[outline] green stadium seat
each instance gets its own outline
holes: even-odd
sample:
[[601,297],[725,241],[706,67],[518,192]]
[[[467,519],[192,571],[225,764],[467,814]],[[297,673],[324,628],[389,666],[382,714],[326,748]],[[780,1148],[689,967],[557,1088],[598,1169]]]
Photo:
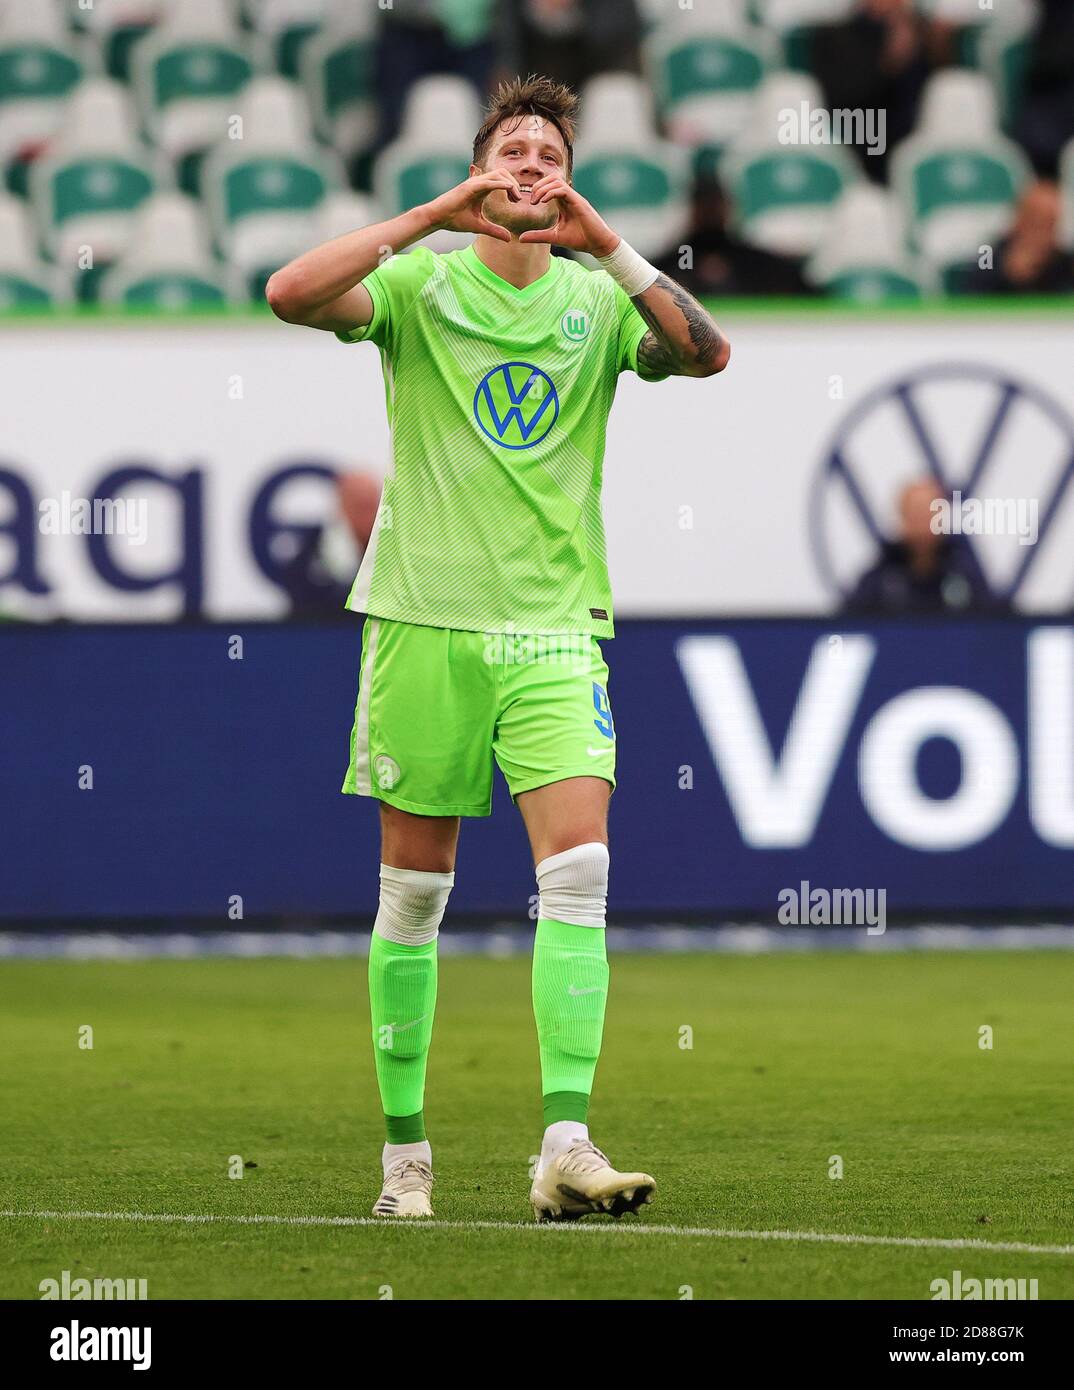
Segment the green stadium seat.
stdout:
[[680,144],[724,146],[744,128],[749,116],[753,97],[766,72],[779,61],[779,45],[774,33],[745,21],[743,5],[722,7],[714,3],[674,14],[646,42],[648,63],[659,106],[671,138]]
[[303,45],[299,59],[299,75],[308,97],[318,135],[338,150],[346,161],[362,153],[371,145],[377,126],[374,84],[376,6],[357,5],[346,22],[333,22]]
[[22,201],[6,194],[0,194],[0,313],[29,308],[41,308],[71,300],[70,282],[61,272],[41,261],[36,251],[34,232],[28,211]]
[[906,213],[913,243],[937,269],[978,259],[980,246],[994,244],[1008,229],[1018,194],[1030,171],[1021,150],[1001,135],[996,121],[995,98],[987,79],[974,72],[951,70],[933,76],[926,90],[916,131],[896,148],[891,157],[891,181]]
[[824,286],[830,297],[865,305],[880,304],[895,300],[919,300],[922,296],[922,289],[917,280],[909,275],[883,269],[869,270],[864,268],[844,272],[833,277]]
[[800,256],[812,252],[824,234],[832,208],[855,177],[853,165],[844,151],[828,147],[805,148],[772,146],[766,149],[728,156],[721,165],[721,177],[734,202],[736,223],[747,241],[779,255]]
[[833,297],[868,305],[892,299],[920,299],[924,288],[932,288],[932,281],[923,280],[907,252],[901,209],[891,193],[863,181],[845,192],[832,212],[823,239],[804,271],[809,282]]
[[319,32],[329,13],[328,0],[243,0],[243,15],[248,25],[268,41],[272,66],[282,75],[291,79],[298,79],[301,53],[307,42]]
[[574,183],[577,190],[607,216],[630,244],[643,255],[656,258],[684,237],[689,222],[688,185],[689,161],[685,150],[660,139],[654,124],[648,90],[641,79],[629,74],[609,74],[593,78],[582,91],[580,129],[575,156]]
[[102,303],[155,308],[170,312],[226,305],[232,296],[228,275],[212,257],[201,210],[195,201],[177,191],[157,194],[144,205],[135,222],[126,255],[102,277],[98,296]]
[[67,0],[68,14],[72,26],[92,39],[96,46],[100,66],[106,74],[123,81],[129,80],[131,54],[136,43],[165,17],[168,6],[167,0],[96,0],[87,8],[77,0]]
[[[400,136],[379,155],[373,171],[373,192],[386,216],[394,216],[415,205],[433,199],[469,176],[473,136],[481,121],[480,104],[472,87],[460,77],[428,77],[414,84],[407,101]],[[469,243],[471,236],[450,232],[436,232],[421,243],[437,251],[449,251]]]
[[151,139],[173,160],[180,161],[207,148],[227,133],[227,120],[235,112],[236,100],[255,72],[252,44],[234,29],[231,9],[225,0],[173,0],[162,25],[137,43],[131,58],[131,78],[144,125]]
[[153,192],[160,179],[148,156],[132,134],[133,115],[125,88],[108,78],[95,78],[83,83],[65,109],[63,123],[47,154],[31,169],[30,192],[42,244],[65,271],[77,271],[82,247],[89,247],[96,269],[117,259],[126,249],[137,211]]
[[266,266],[273,270],[313,243],[313,221],[327,194],[344,182],[336,156],[320,150],[312,140],[307,109],[297,86],[277,76],[260,78],[250,85],[238,107],[245,135],[241,141],[222,140],[207,156],[203,177],[205,201],[217,247],[244,274],[259,274]]
[[0,9],[0,167],[15,159],[34,155],[58,129],[67,100],[84,76],[85,67],[74,40],[64,28],[61,11],[41,0],[8,0]]
[[[177,312],[209,308],[227,307],[228,295],[222,287],[203,277],[179,272],[157,272],[140,277],[125,287],[120,302],[126,307],[144,308],[167,312]],[[107,277],[100,290],[100,302],[108,302]]]
[[843,22],[852,16],[856,7],[856,0],[751,0],[750,17],[756,22],[770,29],[777,34],[782,44],[784,65],[794,71],[811,72],[812,41],[817,28],[826,25]]
[[1033,33],[1036,11],[1029,4],[1017,4],[1012,8],[995,11],[992,22],[982,25],[978,31],[979,37],[976,47],[976,63],[991,81],[998,95],[1000,119],[1005,130],[1012,130],[1020,110]]
[[760,248],[781,255],[800,257],[812,254],[820,243],[833,211],[844,192],[862,178],[854,157],[845,147],[835,145],[783,144],[778,141],[782,111],[799,111],[803,102],[815,109],[823,104],[817,82],[802,74],[784,72],[770,75],[756,94],[747,129],[726,151],[719,165],[719,175],[732,201],[734,222],[744,238]]
[[1031,32],[1039,16],[1039,0],[995,0],[985,7],[980,0],[917,0],[918,9],[929,18],[941,21],[955,30],[955,58],[962,66],[982,70],[993,81],[999,100],[1002,125],[1009,130],[1017,113]]

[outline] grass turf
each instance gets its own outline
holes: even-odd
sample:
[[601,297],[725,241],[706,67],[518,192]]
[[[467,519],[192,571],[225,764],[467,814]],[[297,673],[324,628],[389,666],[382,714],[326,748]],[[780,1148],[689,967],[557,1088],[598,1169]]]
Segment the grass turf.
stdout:
[[[650,1169],[660,1185],[646,1224],[1071,1244],[1070,1072],[1074,957],[1063,953],[617,957],[591,1125],[594,1137],[620,1166]],[[0,1030],[4,1083],[0,1208],[7,1210],[366,1216],[376,1194],[381,1130],[370,1054],[363,962],[249,959],[113,963],[7,962],[0,971]],[[695,1298],[928,1298],[935,1277],[1038,1278],[1040,1299],[1074,1297],[1074,1256],[633,1234],[572,1228],[472,1229],[157,1224],[2,1217],[0,1297],[35,1298],[44,1277],[146,1277],[150,1298],[681,1298],[687,1285]],[[539,1085],[526,960],[444,959],[426,1109],[437,1165],[437,1219],[527,1223],[528,1167],[540,1139]],[[251,1164],[240,1181],[226,1176],[232,1154]],[[78,1048],[78,1029],[93,1026],[93,1050]],[[995,1029],[992,1050],[978,1047],[981,1025]],[[844,1177],[829,1178],[831,1156],[842,1156]]]

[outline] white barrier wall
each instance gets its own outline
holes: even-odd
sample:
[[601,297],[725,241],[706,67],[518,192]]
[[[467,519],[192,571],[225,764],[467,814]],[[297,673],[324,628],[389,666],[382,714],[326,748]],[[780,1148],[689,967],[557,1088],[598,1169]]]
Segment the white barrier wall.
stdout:
[[[828,611],[876,551],[875,532],[890,529],[898,488],[912,477],[936,470],[966,498],[1021,500],[1023,518],[1035,510],[1038,535],[996,534],[971,539],[986,574],[1026,611],[1068,610],[1074,601],[1074,339],[1072,319],[1053,312],[922,314],[869,318],[837,313],[756,313],[727,304],[719,316],[733,343],[732,366],[718,379],[648,385],[624,375],[610,422],[605,468],[605,508],[617,612],[621,615]],[[370,345],[343,347],[330,337],[255,317],[238,321],[17,323],[0,329],[0,612],[93,619],[175,617],[192,604],[207,616],[279,616],[286,608],[280,590],[259,568],[251,540],[253,499],[274,474],[300,463],[384,473],[389,448],[378,354]],[[77,500],[94,497],[104,476],[129,465],[148,467],[186,490],[143,480],[128,490],[145,508],[128,514],[134,534],[90,540],[78,532]],[[300,476],[278,486],[258,524],[262,538],[287,522],[321,523],[335,511],[329,482]],[[122,575],[150,577],[181,569],[184,581],[133,591]]]

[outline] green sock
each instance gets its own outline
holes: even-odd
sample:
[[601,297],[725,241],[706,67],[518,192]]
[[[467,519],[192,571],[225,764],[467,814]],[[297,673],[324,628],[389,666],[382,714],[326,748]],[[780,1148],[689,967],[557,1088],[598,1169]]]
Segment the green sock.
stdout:
[[585,1123],[601,1043],[609,978],[604,929],[539,919],[534,944],[532,980],[533,1009],[538,1033],[546,1126],[558,1120],[576,1120]]
[[427,1060],[430,1047],[437,990],[437,956],[435,940],[421,945],[406,945],[393,942],[373,932],[369,957],[369,985],[375,1064],[389,1143],[417,1142],[425,1139],[423,1108]]

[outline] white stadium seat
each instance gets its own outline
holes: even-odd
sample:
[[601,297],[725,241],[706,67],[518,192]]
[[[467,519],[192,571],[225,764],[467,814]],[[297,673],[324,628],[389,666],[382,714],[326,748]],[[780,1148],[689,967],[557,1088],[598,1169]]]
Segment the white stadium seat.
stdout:
[[182,193],[171,191],[155,195],[142,207],[134,223],[127,252],[103,278],[99,297],[103,303],[124,304],[141,303],[164,309],[180,309],[199,304],[226,303],[231,296],[226,276],[212,257],[202,212],[196,201]]
[[1029,174],[1028,162],[1020,149],[1000,133],[995,95],[986,77],[971,71],[949,70],[935,74],[926,88],[916,130],[894,150],[891,160],[891,181],[906,213],[914,243],[938,270],[976,260],[981,246],[993,244],[1005,234],[1012,220],[1016,199]]
[[906,248],[904,219],[898,202],[889,191],[863,181],[847,190],[833,209],[823,240],[806,268],[806,277],[813,284],[841,297],[862,301],[919,296],[926,284],[931,289],[932,281],[923,281]]
[[4,192],[0,192],[0,311],[40,304],[65,302],[71,299],[70,279],[56,268],[45,264],[38,255],[30,215],[22,201]]
[[616,227],[627,241],[643,255],[656,257],[677,244],[686,231],[689,220],[687,153],[660,138],[654,121],[650,90],[636,75],[605,74],[592,79],[583,90],[574,168],[574,184]]
[[61,127],[46,154],[34,164],[29,185],[42,241],[64,268],[74,270],[83,247],[91,248],[95,265],[114,261],[126,248],[136,212],[161,182],[160,173],[135,134],[135,120],[126,88],[110,78],[95,78],[81,85],[64,109]]
[[[481,122],[481,107],[474,89],[462,78],[443,76],[426,78],[414,84],[406,104],[400,135],[377,158],[373,180],[375,197],[387,216],[394,216],[411,206],[431,200],[468,177],[474,134]],[[470,243],[472,236],[441,230],[424,239],[423,244],[436,251],[449,251]]]

